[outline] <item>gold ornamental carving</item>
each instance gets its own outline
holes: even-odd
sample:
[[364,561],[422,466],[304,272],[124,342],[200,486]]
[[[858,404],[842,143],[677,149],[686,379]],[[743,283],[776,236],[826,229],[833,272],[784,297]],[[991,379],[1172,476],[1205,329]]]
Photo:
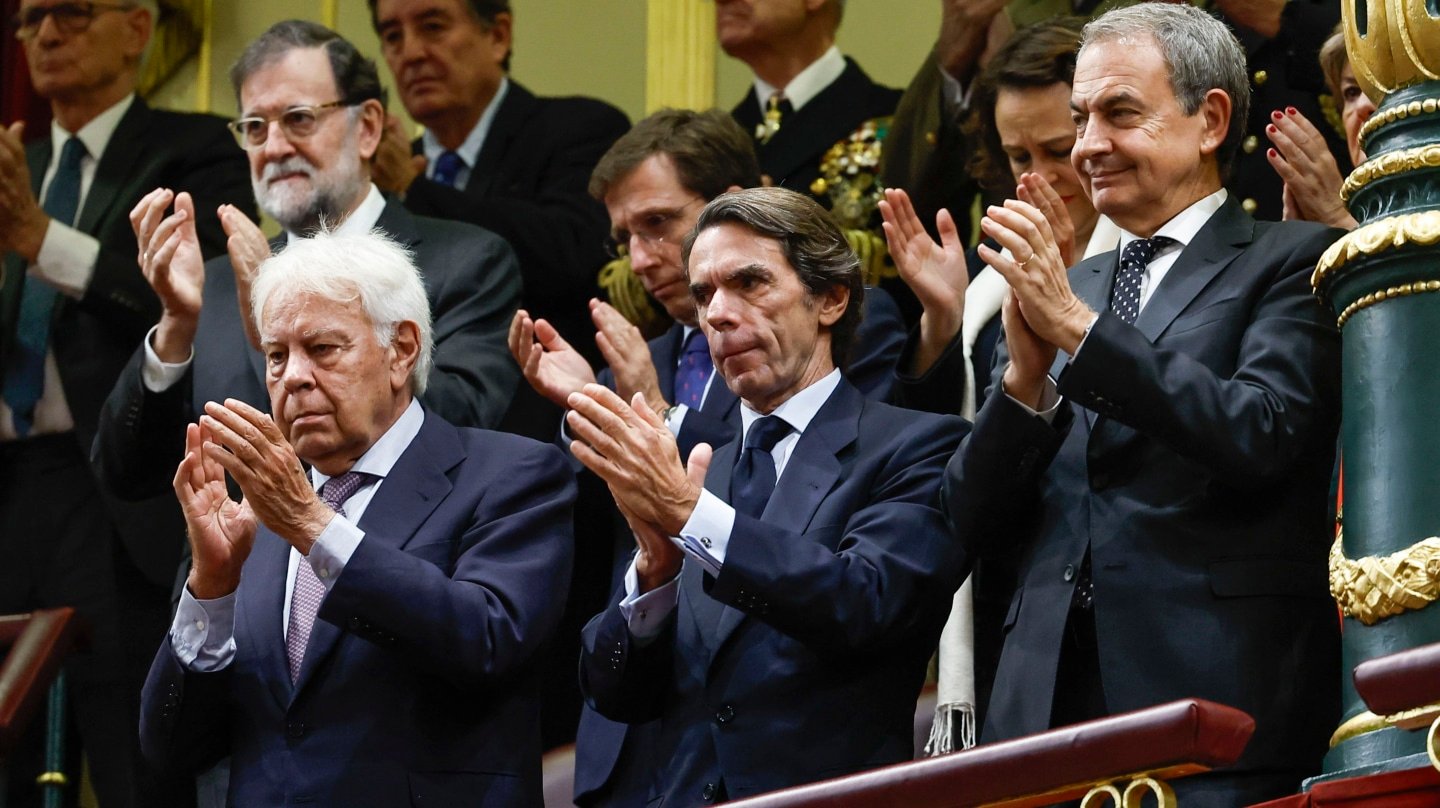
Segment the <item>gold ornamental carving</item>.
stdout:
[[1370,556],[1352,560],[1345,557],[1343,546],[1343,531],[1338,531],[1330,553],[1329,568],[1330,592],[1345,616],[1355,619],[1368,626],[1402,613],[1421,609],[1440,597],[1440,537],[1431,537],[1384,557]]
[[[1430,16],[1426,0],[1370,0],[1364,4],[1341,2],[1347,49],[1357,82],[1368,95],[1377,99],[1398,89],[1424,81],[1440,78],[1440,21]],[[1366,11],[1363,20],[1356,17],[1357,6]]]
[[1317,290],[1329,274],[1361,255],[1369,256],[1410,244],[1428,246],[1440,242],[1440,211],[1432,210],[1381,219],[1364,225],[1338,239],[1323,254],[1312,276],[1312,288]]
[[1390,108],[1381,113],[1374,115],[1362,125],[1358,137],[1362,146],[1367,147],[1369,139],[1377,129],[1399,120],[1433,114],[1440,110],[1440,101],[1434,98],[1428,98],[1421,100],[1416,100]]
[[1340,193],[1342,201],[1347,202],[1358,190],[1379,179],[1411,171],[1430,168],[1440,168],[1440,144],[1432,144],[1424,146],[1385,154],[1364,163],[1353,171],[1343,184]]
[[1425,293],[1440,292],[1440,280],[1433,280],[1426,282],[1416,282],[1397,285],[1365,295],[1346,307],[1337,318],[1337,328],[1343,328],[1350,318],[1359,311],[1390,299]]
[[1141,776],[1125,785],[1123,792],[1114,783],[1102,783],[1095,786],[1085,795],[1080,804],[1080,808],[1143,808],[1145,797],[1154,796],[1157,808],[1176,808],[1178,803],[1172,787],[1165,782],[1149,776]]

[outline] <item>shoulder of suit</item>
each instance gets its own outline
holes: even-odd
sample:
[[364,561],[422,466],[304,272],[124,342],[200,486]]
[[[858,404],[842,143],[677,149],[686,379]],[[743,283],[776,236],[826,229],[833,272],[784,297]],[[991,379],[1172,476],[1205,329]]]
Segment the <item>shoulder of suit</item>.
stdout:
[[[569,96],[547,97],[537,96],[525,91],[531,106],[528,118],[549,126],[563,124],[568,130],[591,124],[597,128],[629,130],[629,119],[621,110],[605,101],[587,96]],[[518,86],[512,83],[511,88],[512,93]]]
[[443,244],[452,247],[469,241],[463,250],[509,248],[508,242],[494,232],[473,223],[449,219],[419,215],[406,211],[412,219],[416,230],[424,242],[435,244]]
[[1320,252],[1345,234],[1345,231],[1316,222],[1290,220],[1278,222],[1270,221],[1256,221],[1252,249],[1274,245],[1290,244],[1298,248],[1307,249]]
[[168,132],[177,129],[185,129],[202,130],[209,129],[223,132],[227,130],[228,122],[226,118],[213,114],[193,112],[182,112],[150,108],[149,113],[151,117],[150,124],[152,128],[164,130]]

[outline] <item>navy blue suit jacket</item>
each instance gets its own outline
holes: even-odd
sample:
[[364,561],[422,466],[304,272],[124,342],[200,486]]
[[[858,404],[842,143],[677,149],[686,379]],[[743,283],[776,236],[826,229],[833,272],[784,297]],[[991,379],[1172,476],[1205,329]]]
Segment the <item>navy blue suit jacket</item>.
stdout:
[[[667,804],[697,804],[707,784],[722,784],[732,799],[911,758],[913,711],[928,660],[966,566],[965,554],[947,530],[936,499],[942,466],[964,432],[963,420],[907,411],[865,399],[857,389],[843,380],[800,438],[760,520],[738,514],[721,574],[713,579],[688,569],[681,577],[678,605],[658,638],[644,646],[633,641],[616,601],[592,620],[583,633],[581,684],[592,707],[611,719],[633,723],[660,719],[650,796],[664,796]],[[727,500],[736,448],[734,441],[715,453],[705,487]]]
[[[1203,697],[1247,711],[1258,724],[1239,768],[1316,772],[1338,718],[1338,622],[1327,584],[1327,553],[1333,534],[1327,505],[1340,403],[1340,342],[1334,319],[1309,292],[1309,273],[1338,232],[1307,223],[1256,223],[1232,196],[1183,251],[1131,327],[1108,312],[1099,317],[1072,363],[1060,356],[1051,372],[1065,401],[1052,425],[1028,413],[1002,393],[991,394],[946,475],[947,507],[962,541],[985,558],[1011,557],[1019,567],[1019,585],[1005,619],[1005,641],[983,732],[985,741],[1012,738],[1048,728],[1062,638],[1075,578],[1087,550],[1091,556],[1098,654],[1107,708],[1114,714],[1184,697]],[[1083,261],[1070,270],[1072,289],[1096,311],[1106,311],[1118,260],[1114,251]],[[998,351],[997,375],[1007,363],[1003,345]]]
[[509,806],[541,804],[538,684],[534,656],[559,619],[571,568],[573,476],[556,448],[504,433],[458,428],[427,412],[422,428],[385,479],[357,525],[366,534],[321,605],[298,680],[291,686],[281,622],[290,545],[261,527],[236,595],[235,660],[214,673],[188,673],[175,657],[168,636],[157,654],[143,693],[141,737],[144,753],[153,764],[195,772],[231,755],[230,804],[284,806],[309,799],[319,805],[386,808],[412,804]]

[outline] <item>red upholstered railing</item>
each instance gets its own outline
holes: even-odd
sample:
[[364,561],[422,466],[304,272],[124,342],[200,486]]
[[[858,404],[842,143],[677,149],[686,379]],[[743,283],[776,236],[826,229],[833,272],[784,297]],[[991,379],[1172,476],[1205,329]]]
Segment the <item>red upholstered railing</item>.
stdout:
[[1372,712],[1382,716],[1436,704],[1440,699],[1440,644],[1433,644],[1365,661],[1355,668],[1354,681],[1358,692]]
[[77,624],[74,609],[60,608],[27,614],[0,617],[0,648],[8,649],[0,668],[0,758],[5,757],[46,698],[48,688],[55,678],[65,655],[74,642]]
[[1254,730],[1254,721],[1242,711],[1203,700],[1189,699],[1053,730],[1010,741],[988,744],[939,758],[900,764],[841,778],[800,786],[731,803],[736,808],[800,808],[807,806],[842,808],[900,805],[910,808],[984,806],[1038,806],[1082,797],[1096,785],[1117,782],[1122,791],[1126,782],[1146,775],[1163,781],[1233,764],[1238,759]]

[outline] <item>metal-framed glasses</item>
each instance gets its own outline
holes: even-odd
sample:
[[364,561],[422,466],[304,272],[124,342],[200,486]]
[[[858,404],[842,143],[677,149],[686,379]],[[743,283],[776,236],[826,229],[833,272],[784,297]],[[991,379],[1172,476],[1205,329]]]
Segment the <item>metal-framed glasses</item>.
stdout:
[[228,126],[241,148],[248,150],[256,150],[263,147],[268,139],[272,122],[278,122],[285,137],[292,141],[305,140],[315,133],[320,119],[324,114],[335,109],[352,106],[351,102],[339,100],[325,104],[292,106],[273,116],[250,116],[230,122]]
[[124,11],[134,9],[135,5],[98,2],[63,2],[48,6],[36,6],[21,10],[10,19],[15,38],[22,41],[33,39],[38,33],[46,18],[50,16],[61,33],[76,34],[87,30],[97,15],[109,11]]
[[605,241],[605,252],[612,258],[628,257],[631,238],[637,238],[653,249],[656,245],[674,242],[684,234],[677,232],[677,223],[684,212],[698,203],[702,203],[706,200],[697,198],[677,208],[668,210],[655,210],[644,215],[640,223],[632,230],[616,230]]

